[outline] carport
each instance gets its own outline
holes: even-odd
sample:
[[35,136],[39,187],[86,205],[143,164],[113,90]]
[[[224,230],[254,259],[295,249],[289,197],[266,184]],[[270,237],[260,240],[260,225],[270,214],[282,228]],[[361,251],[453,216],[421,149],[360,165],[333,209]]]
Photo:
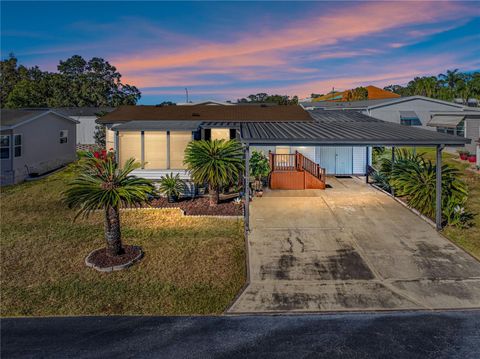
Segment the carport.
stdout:
[[[311,117],[315,120],[308,122],[248,122],[240,123],[240,139],[244,145],[246,165],[245,174],[249,173],[250,146],[366,146],[370,147],[379,146],[391,146],[436,147],[436,227],[439,231],[442,227],[442,205],[441,201],[442,181],[441,175],[442,159],[442,152],[445,146],[463,146],[470,143],[469,139],[414,127],[406,126],[379,120],[359,113],[355,111],[342,111],[342,116],[332,116],[332,111],[320,110],[310,111]],[[249,193],[249,176],[245,175],[245,227],[248,232],[250,228]],[[366,161],[369,161],[367,149]]]

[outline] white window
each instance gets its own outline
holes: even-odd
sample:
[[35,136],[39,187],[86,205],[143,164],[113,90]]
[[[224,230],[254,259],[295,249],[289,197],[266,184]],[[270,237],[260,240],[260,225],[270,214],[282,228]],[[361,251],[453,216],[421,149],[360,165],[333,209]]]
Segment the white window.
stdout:
[[61,130],[60,133],[60,143],[63,144],[68,142],[68,130]]
[[14,152],[14,157],[21,157],[22,155],[22,135],[20,134],[15,134],[13,138]]
[[3,159],[9,159],[10,157],[10,135],[1,135],[0,138],[0,158]]

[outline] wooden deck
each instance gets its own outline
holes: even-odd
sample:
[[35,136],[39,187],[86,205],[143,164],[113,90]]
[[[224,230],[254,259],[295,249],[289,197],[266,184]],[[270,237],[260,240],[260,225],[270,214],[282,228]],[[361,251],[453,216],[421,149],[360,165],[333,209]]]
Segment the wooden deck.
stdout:
[[326,176],[325,169],[322,168],[317,164],[304,156],[300,153],[296,152],[295,154],[278,154],[270,153],[269,158],[271,171],[269,184],[271,189],[299,190],[306,189],[325,189],[326,185]]

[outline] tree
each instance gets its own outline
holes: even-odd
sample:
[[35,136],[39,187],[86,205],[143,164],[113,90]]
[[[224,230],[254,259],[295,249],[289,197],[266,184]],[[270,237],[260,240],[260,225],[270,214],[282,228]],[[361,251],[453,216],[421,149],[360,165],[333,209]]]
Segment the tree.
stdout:
[[191,174],[193,181],[198,184],[208,184],[210,199],[210,205],[213,206],[219,203],[220,189],[229,184],[238,182],[240,172],[244,169],[243,152],[241,144],[235,140],[217,140],[211,141],[201,140],[199,141],[193,141],[189,143],[185,151],[185,157],[184,162]]
[[452,70],[447,70],[445,74],[439,74],[438,77],[442,82],[452,89],[454,89],[458,81],[461,80],[461,74],[457,71],[459,71],[459,69],[456,69]]
[[112,152],[107,153],[103,150],[102,154],[95,153],[95,156],[89,156],[80,162],[80,174],[69,185],[68,189],[63,194],[65,203],[71,208],[79,208],[75,219],[80,215],[87,217],[95,210],[104,210],[104,228],[107,252],[111,256],[116,256],[124,253],[121,237],[120,218],[119,207],[134,206],[146,202],[155,191],[154,185],[148,180],[130,175],[133,170],[140,168],[140,164],[135,162],[133,158],[127,160],[123,168],[119,168]]
[[294,96],[291,98],[286,95],[269,95],[266,93],[258,93],[256,94],[251,94],[246,98],[238,99],[236,103],[274,103],[280,105],[285,105],[298,104],[298,96]]
[[2,106],[11,108],[28,107],[75,107],[86,106],[99,107],[104,106],[135,105],[141,95],[137,87],[121,82],[121,74],[107,61],[101,58],[95,57],[87,61],[80,56],[75,55],[64,61],[60,60],[57,73],[46,72],[37,67],[27,68],[17,64],[17,60],[12,54],[9,59],[1,61],[0,74],[2,85],[1,94]]
[[368,98],[368,90],[364,87],[358,87],[351,90],[348,90],[343,93],[343,97],[342,100],[345,101],[352,101],[367,100]]
[[260,180],[268,176],[270,172],[270,167],[268,158],[262,153],[254,150],[252,153],[250,160],[250,175],[255,177],[255,179]]
[[416,77],[405,86],[397,85],[389,85],[383,89],[388,90],[403,96],[407,96],[420,95],[447,101],[451,101],[461,97],[463,103],[467,105],[470,98],[480,98],[480,72],[466,73],[459,72],[458,68],[453,70],[447,70],[445,74],[439,74],[438,77],[432,76]]

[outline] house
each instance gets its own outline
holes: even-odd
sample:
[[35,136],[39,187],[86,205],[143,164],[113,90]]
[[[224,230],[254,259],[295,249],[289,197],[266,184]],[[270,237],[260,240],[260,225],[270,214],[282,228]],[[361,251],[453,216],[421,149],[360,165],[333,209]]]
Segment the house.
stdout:
[[[123,163],[129,158],[135,158],[143,166],[133,174],[155,180],[167,173],[173,172],[188,180],[189,175],[183,162],[185,149],[190,141],[202,139],[238,139],[245,147],[246,173],[248,173],[250,153],[254,149],[268,153],[271,167],[270,186],[274,188],[287,189],[325,188],[329,175],[367,175],[371,156],[369,148],[373,146],[434,146],[437,150],[437,161],[441,162],[441,154],[444,146],[462,146],[471,141],[465,138],[379,120],[356,111],[333,111],[319,110],[307,111],[297,105],[281,106],[220,106],[199,105],[195,106],[121,106],[96,121],[106,126],[107,148],[114,148],[119,162]],[[437,228],[441,228],[441,195],[437,199]],[[245,207],[246,226],[248,229],[248,195]],[[441,188],[441,171],[437,171],[437,188]],[[245,187],[248,193],[248,176],[245,176]]]
[[[396,99],[332,102],[327,101],[302,103],[301,106],[308,110],[322,109],[327,110],[347,110],[358,111],[375,118],[385,121],[397,123],[405,126],[409,126],[457,135],[468,138],[475,142],[478,135],[478,118],[480,114],[480,109],[469,107],[459,104],[430,98],[421,96],[410,96]],[[474,144],[471,144],[466,146],[468,151],[475,151]],[[447,120],[451,122],[442,127],[442,120]],[[455,121],[455,125],[451,124]]]
[[[374,100],[385,99],[398,98],[401,96],[397,94],[374,86],[370,85],[364,88],[368,91],[367,100]],[[325,95],[311,99],[312,102],[340,102],[344,101],[345,95],[347,92],[352,90],[347,90],[341,92],[333,91]]]
[[78,121],[76,138],[75,142],[79,149],[85,149],[90,147],[95,144],[95,140],[94,136],[96,129],[96,122],[95,122],[100,115],[113,111],[115,107],[64,107],[62,108],[53,108],[53,110],[58,113]]
[[478,145],[477,140],[480,139],[480,111],[469,111],[466,110],[462,111],[455,111],[431,112],[431,118],[427,125],[436,129],[437,132],[446,133],[471,139],[471,143],[465,145],[465,150],[471,153],[476,153]]
[[29,176],[37,176],[56,169],[76,159],[76,148],[75,144],[76,134],[76,127],[78,121],[49,109],[2,109],[0,113],[1,119],[0,133],[1,151],[1,174],[0,181],[2,185],[14,184],[21,182]]

